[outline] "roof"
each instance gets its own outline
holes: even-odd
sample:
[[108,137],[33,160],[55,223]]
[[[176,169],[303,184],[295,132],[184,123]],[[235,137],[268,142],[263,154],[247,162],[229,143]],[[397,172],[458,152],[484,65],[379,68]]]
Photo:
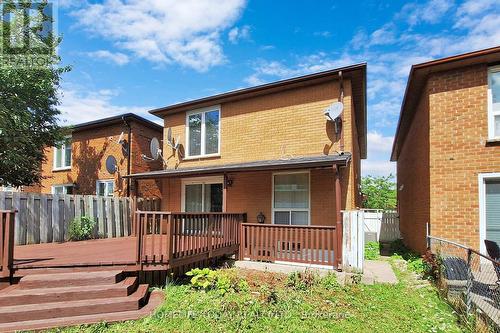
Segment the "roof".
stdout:
[[354,108],[356,115],[356,122],[361,158],[366,158],[367,146],[367,139],[366,134],[367,130],[366,111],[367,113],[366,100],[366,63],[362,63],[353,65],[302,76],[273,82],[248,88],[241,89],[219,94],[151,110],[150,113],[162,118],[166,115],[187,111],[198,108],[249,98],[278,92],[303,86],[307,86],[317,84],[331,80],[338,80],[340,71],[344,78],[350,78],[351,82]]
[[290,159],[266,160],[232,164],[207,166],[201,167],[193,167],[153,171],[142,173],[132,174],[128,176],[123,176],[126,178],[145,179],[180,176],[199,175],[214,174],[232,172],[257,171],[292,169],[319,167],[330,167],[334,164],[345,166],[350,160],[352,156],[348,153],[341,154],[294,158]]
[[101,127],[122,123],[126,120],[127,122],[131,121],[135,121],[143,125],[159,131],[163,131],[163,127],[160,125],[144,118],[133,113],[127,113],[119,115],[100,119],[88,122],[77,124],[70,127],[73,132],[91,129]]
[[397,160],[413,118],[424,87],[430,74],[437,72],[441,72],[478,64],[488,64],[500,62],[500,46],[492,48],[486,49],[444,58],[418,64],[412,66],[409,75],[402,105],[391,155],[391,161]]

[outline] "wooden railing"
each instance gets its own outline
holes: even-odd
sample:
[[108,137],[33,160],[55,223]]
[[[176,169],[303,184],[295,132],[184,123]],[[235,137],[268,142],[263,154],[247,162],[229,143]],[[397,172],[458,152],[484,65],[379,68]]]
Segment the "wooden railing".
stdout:
[[171,267],[178,265],[187,264],[237,251],[240,243],[240,224],[244,218],[244,214],[238,213],[187,213],[165,212],[153,212],[137,211],[135,216],[136,234],[141,236],[137,238],[137,263],[141,265],[146,264],[152,265],[165,264]]
[[243,223],[241,229],[240,259],[247,259],[261,261],[277,262],[277,261],[324,265],[337,267],[337,263],[336,254],[340,245],[337,243],[336,230],[335,226],[299,226],[264,224],[255,224]]
[[16,211],[10,211],[0,210],[0,278],[10,277],[12,268],[13,261],[14,241],[14,224]]

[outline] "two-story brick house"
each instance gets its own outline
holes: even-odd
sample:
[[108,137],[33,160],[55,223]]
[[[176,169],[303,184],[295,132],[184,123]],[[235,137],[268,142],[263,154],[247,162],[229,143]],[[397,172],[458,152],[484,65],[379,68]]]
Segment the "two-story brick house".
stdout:
[[391,157],[397,163],[398,201],[402,236],[408,246],[421,252],[426,250],[426,230],[432,235],[453,240],[484,251],[484,239],[500,242],[500,47],[479,51],[432,61],[412,66],[409,77]]
[[[161,138],[163,129],[160,125],[131,113],[121,115],[115,116],[75,125],[70,128],[70,134],[62,144],[56,147],[48,147],[45,151],[46,160],[42,165],[42,178],[40,186],[24,187],[23,191],[43,193],[64,194],[94,194],[108,196],[129,196],[129,180],[122,177],[134,173],[162,169],[161,162],[148,163],[142,159],[142,154],[149,154],[150,148],[150,142],[153,137]],[[159,196],[158,185],[153,181],[142,183],[141,191],[147,196]]]
[[[360,160],[366,157],[366,64],[361,64],[221,94],[157,109],[150,112],[164,120],[163,156],[166,160],[165,170],[133,174],[132,178],[140,185],[144,180],[153,179],[162,181],[161,197],[162,209],[166,211],[183,212],[246,212],[250,223],[262,222],[271,224],[340,226],[341,210],[360,207]],[[339,100],[344,105],[340,123],[326,119],[324,113],[326,108]],[[170,130],[173,141],[178,138],[180,144],[178,150],[172,149],[167,136]]]

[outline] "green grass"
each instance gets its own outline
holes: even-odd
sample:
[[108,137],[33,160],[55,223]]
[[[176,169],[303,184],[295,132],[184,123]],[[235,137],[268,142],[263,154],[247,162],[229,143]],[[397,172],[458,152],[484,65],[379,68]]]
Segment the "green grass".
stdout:
[[64,329],[65,332],[237,332],[367,332],[465,332],[458,324],[457,319],[450,307],[439,298],[435,289],[430,286],[415,289],[410,282],[408,272],[398,270],[397,275],[401,281],[395,285],[354,285],[342,287],[337,283],[333,275],[322,278],[309,275],[303,276],[290,276],[260,272],[226,270],[226,273],[248,281],[249,291],[229,292],[222,295],[217,289],[206,291],[195,290],[188,284],[169,285],[164,291],[166,300],[154,315],[141,320],[115,324],[102,324]]

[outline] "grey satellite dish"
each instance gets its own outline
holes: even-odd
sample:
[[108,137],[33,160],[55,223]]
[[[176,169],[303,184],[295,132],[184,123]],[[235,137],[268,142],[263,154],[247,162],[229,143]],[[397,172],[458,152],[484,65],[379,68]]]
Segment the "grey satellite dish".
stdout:
[[333,121],[338,118],[341,114],[344,108],[344,106],[342,102],[335,102],[325,109],[323,113],[327,120],[332,121]]
[[117,171],[118,167],[117,166],[117,162],[115,157],[111,155],[107,157],[106,162],[106,168],[108,172],[108,173],[113,174]]
[[159,155],[160,144],[158,139],[155,137],[153,137],[150,144],[150,151],[151,155],[154,160],[158,159]]
[[180,142],[180,136],[177,136],[175,141],[175,145],[173,147],[174,150],[177,150],[179,148]]

